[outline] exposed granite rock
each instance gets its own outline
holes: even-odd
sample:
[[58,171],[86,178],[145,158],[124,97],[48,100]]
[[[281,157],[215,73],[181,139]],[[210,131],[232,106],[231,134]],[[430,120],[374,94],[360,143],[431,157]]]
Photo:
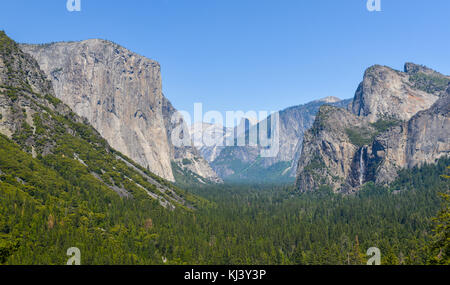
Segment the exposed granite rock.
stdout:
[[383,184],[393,182],[397,176],[397,172],[405,167],[407,158],[406,155],[405,150],[408,138],[408,125],[406,122],[402,122],[377,136],[372,144],[367,147],[369,155],[366,157],[365,163],[370,165],[366,171],[367,181],[375,181],[376,183]]
[[[23,52],[15,42],[7,37],[5,33],[0,30],[0,133],[7,136],[25,152],[42,161],[42,167],[47,167],[50,174],[64,176],[71,173],[76,176],[66,180],[69,184],[72,179],[77,179],[79,175],[92,175],[92,179],[98,179],[100,189],[110,189],[122,197],[132,198],[137,186],[141,188],[151,197],[159,201],[162,206],[172,209],[177,206],[191,207],[181,195],[177,193],[178,189],[163,179],[148,171],[141,169],[127,157],[113,149],[89,123],[86,119],[77,115],[65,104],[56,98],[52,85],[34,58]],[[58,165],[56,157],[62,157],[64,166]],[[127,178],[127,183],[122,183],[120,178],[117,182],[113,177]],[[142,186],[135,181],[144,181],[149,182]],[[26,184],[23,179],[18,177],[16,181]],[[46,161],[46,156],[54,156]],[[103,162],[100,169],[98,162]],[[65,143],[69,140],[76,143]]]
[[371,181],[381,184],[386,184],[394,181],[399,170],[427,163],[434,163],[440,158],[450,154],[449,88],[448,77],[423,66],[407,63],[404,72],[399,72],[383,66],[375,66],[368,69],[365,74],[363,83],[359,86],[349,112],[342,109],[325,106],[321,108],[312,129],[305,134],[302,155],[298,164],[296,185],[300,191],[312,191],[327,184],[336,192],[355,192],[365,183]]
[[151,171],[169,180],[174,180],[170,164],[169,147],[161,110],[162,102],[160,67],[158,63],[137,55],[119,46],[103,40],[88,40],[81,42],[57,43],[46,45],[21,45],[22,49],[36,58],[40,66],[52,82],[57,97],[67,104],[79,115],[86,118],[112,146],[145,167],[149,167]]
[[365,73],[363,81],[359,86],[356,92],[351,109],[354,114],[367,117],[371,122],[375,122],[380,119],[391,118],[407,121],[418,112],[429,108],[439,98],[439,94],[435,94],[427,93],[424,88],[418,88],[415,84],[415,80],[412,71],[416,74],[421,74],[423,68],[412,68],[418,65],[407,64],[405,68],[409,73],[397,71],[385,66],[376,65],[369,68]]
[[425,163],[435,163],[438,158],[450,155],[450,95],[447,94],[436,102],[430,109],[418,113],[409,121],[408,128],[408,136],[406,148],[406,163],[409,168]]
[[375,132],[375,128],[371,127],[367,119],[362,119],[342,108],[338,108],[330,106],[323,106],[320,109],[312,128],[305,133],[302,154],[298,166],[298,175],[296,183],[297,187],[303,192],[314,190],[323,185],[328,185],[335,189],[339,189],[343,186],[347,190],[362,183],[359,171],[361,154],[364,150],[353,141],[349,135],[348,131],[357,129],[366,131],[370,137]]
[[[54,94],[51,82],[47,80],[45,76],[34,59],[29,55],[22,52],[19,47],[13,40],[9,39],[3,31],[0,31],[0,111],[1,117],[0,121],[0,133],[7,136],[8,138],[13,139],[20,134],[23,134],[23,138],[20,142],[21,146],[35,156],[35,150],[37,138],[32,136],[35,132],[33,117],[36,113],[46,113],[41,109],[46,108],[64,115],[68,115],[72,112],[66,105],[60,104],[52,104],[46,97]],[[47,142],[40,145],[40,151],[44,154],[48,153],[53,147],[52,143]],[[82,119],[78,117],[73,118],[76,122],[83,123]]]
[[366,164],[370,163],[374,167],[366,167],[368,181],[374,181],[380,184],[386,184],[394,181],[397,176],[397,172],[402,169],[423,165],[425,163],[431,164],[436,162],[439,158],[450,155],[450,122],[449,113],[450,103],[449,96],[444,96],[437,101],[430,109],[420,112],[415,115],[407,122],[402,122],[377,136],[374,141],[368,148],[369,155],[365,161]]
[[[171,143],[168,129],[171,113],[164,112],[164,104],[168,102],[162,93],[160,66],[157,62],[136,54],[116,44],[104,40],[94,39],[80,42],[65,42],[41,45],[21,45],[22,49],[36,58],[41,67],[53,84],[57,97],[67,104],[79,115],[86,118],[113,147],[131,158],[139,164],[167,180],[174,181],[171,162],[184,154],[190,157],[199,158],[194,150],[183,149],[183,154],[175,151]],[[207,175],[206,179],[215,176],[207,164],[201,163],[199,175]]]

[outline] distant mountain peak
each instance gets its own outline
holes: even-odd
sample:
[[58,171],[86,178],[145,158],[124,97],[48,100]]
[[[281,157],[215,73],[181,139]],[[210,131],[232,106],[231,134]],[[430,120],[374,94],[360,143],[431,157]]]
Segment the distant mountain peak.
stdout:
[[239,125],[246,124],[247,121],[249,125],[250,126],[256,125],[259,122],[257,118],[251,117],[242,117]]
[[323,98],[316,101],[322,102],[329,103],[336,103],[340,101],[341,101],[341,99],[337,97],[331,96],[330,96]]

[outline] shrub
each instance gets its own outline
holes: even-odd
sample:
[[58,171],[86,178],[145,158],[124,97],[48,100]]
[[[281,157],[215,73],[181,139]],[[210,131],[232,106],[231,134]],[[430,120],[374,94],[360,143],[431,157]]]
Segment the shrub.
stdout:
[[370,144],[373,140],[377,133],[375,132],[371,132],[371,131],[367,129],[357,128],[352,128],[354,129],[347,128],[346,130],[346,134],[347,134],[352,144],[353,144],[360,147]]
[[192,164],[192,161],[186,158],[185,157],[182,161],[183,166],[184,165],[188,165]]

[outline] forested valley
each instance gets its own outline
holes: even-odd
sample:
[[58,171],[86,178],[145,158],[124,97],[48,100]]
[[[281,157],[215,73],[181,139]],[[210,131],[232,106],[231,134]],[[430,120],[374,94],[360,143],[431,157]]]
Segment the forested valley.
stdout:
[[1,127],[0,142],[0,264],[15,265],[65,265],[69,257],[66,250],[75,247],[81,250],[81,264],[155,264],[160,265],[199,264],[277,264],[281,265],[298,264],[366,264],[366,250],[372,246],[381,249],[381,264],[449,264],[449,215],[450,158],[442,158],[435,164],[401,171],[396,181],[386,187],[368,182],[354,194],[336,194],[326,185],[301,194],[294,185],[242,184],[194,184],[184,180],[182,185],[173,185],[109,146],[96,130],[54,96],[51,86],[35,61],[21,51],[16,43],[0,32],[0,62],[4,67],[0,73],[4,84],[0,86]]
[[0,208],[0,263],[5,264],[66,264],[68,257],[65,252],[72,246],[81,249],[81,264],[366,264],[366,249],[377,246],[381,251],[382,264],[449,264],[448,223],[449,159],[442,159],[436,164],[402,171],[397,181],[386,188],[369,183],[358,193],[351,195],[333,194],[326,186],[313,193],[298,194],[291,185],[280,186],[260,185],[217,185],[186,187],[188,192],[202,198],[194,211],[179,207],[173,211],[164,208],[152,199],[123,199],[105,187],[98,187],[95,180],[79,179],[67,179],[61,158],[56,157],[51,170],[46,166],[50,162],[44,158],[33,158],[4,136],[0,140]]

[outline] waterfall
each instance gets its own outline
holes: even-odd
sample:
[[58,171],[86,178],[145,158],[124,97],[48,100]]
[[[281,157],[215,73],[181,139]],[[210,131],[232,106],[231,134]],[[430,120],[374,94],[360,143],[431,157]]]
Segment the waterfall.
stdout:
[[360,160],[359,164],[360,168],[359,169],[359,179],[360,185],[362,185],[364,181],[364,175],[365,169],[363,156],[364,150],[364,148],[362,148],[360,154]]

